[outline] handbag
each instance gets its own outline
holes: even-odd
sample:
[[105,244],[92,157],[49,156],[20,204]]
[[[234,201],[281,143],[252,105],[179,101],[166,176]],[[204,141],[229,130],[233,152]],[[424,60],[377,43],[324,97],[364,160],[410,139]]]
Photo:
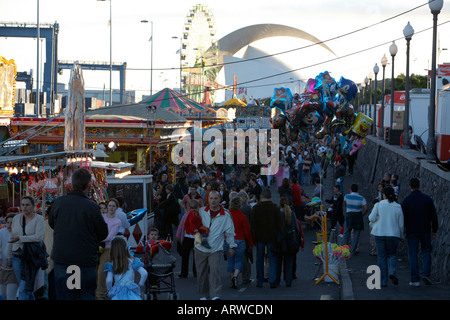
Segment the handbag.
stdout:
[[286,233],[286,241],[287,253],[292,254],[294,254],[298,252],[300,247],[300,242],[299,235],[296,231],[293,225],[291,227]]

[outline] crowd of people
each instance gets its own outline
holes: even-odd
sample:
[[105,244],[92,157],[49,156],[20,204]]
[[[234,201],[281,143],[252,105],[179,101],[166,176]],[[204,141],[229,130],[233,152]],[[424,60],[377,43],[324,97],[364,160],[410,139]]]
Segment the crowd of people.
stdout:
[[[172,243],[181,257],[181,271],[178,278],[189,277],[190,261],[192,255],[192,275],[197,278],[198,292],[201,299],[220,299],[223,286],[220,271],[225,257],[232,289],[251,282],[251,262],[256,264],[256,287],[262,287],[266,281],[272,289],[280,286],[283,278],[286,286],[290,286],[295,276],[297,253],[304,248],[303,223],[309,223],[310,208],[304,204],[318,199],[329,204],[328,215],[332,230],[340,226],[344,244],[349,244],[351,255],[358,255],[359,237],[364,227],[363,216],[370,211],[366,199],[358,193],[358,184],[352,184],[348,193],[344,194],[344,178],[352,174],[356,156],[340,158],[338,142],[327,146],[301,144],[280,148],[280,163],[278,171],[271,176],[259,175],[259,165],[178,165],[171,182],[167,163],[162,161],[155,168],[152,209],[155,215],[153,232],[157,231],[158,237]],[[51,299],[139,299],[148,274],[141,261],[129,254],[123,234],[130,227],[124,210],[127,204],[120,198],[110,198],[107,202],[97,203],[88,198],[91,175],[87,169],[79,168],[72,175],[73,191],[56,199],[44,215],[37,212],[34,198],[27,196],[22,198],[20,212],[9,213],[5,220],[6,226],[0,230],[1,266],[0,286],[3,299],[29,300],[44,297]],[[398,176],[386,174],[378,186],[378,193],[368,218],[373,242],[372,253],[378,255],[378,263],[382,272],[382,286],[387,285],[388,278],[396,285],[396,252],[400,239],[406,238],[411,272],[411,286],[419,286],[421,278],[426,284],[431,284],[431,237],[437,233],[437,217],[432,199],[420,191],[420,181],[414,178],[410,182],[411,194],[400,202],[398,198]],[[333,192],[327,198],[322,179],[331,172],[333,176]],[[309,196],[303,191],[305,185],[314,186],[314,192]],[[419,251],[422,255],[423,268],[420,275],[418,260]],[[279,202],[274,202],[273,189],[278,193]],[[139,283],[135,283],[134,272],[140,273]],[[70,278],[75,271],[82,276],[77,279]]]

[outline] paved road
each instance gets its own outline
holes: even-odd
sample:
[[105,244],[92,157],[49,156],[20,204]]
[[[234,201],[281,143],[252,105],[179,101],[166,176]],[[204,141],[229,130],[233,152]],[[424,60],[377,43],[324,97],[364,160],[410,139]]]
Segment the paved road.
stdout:
[[[294,280],[291,287],[286,287],[283,281],[279,287],[275,288],[270,288],[268,283],[264,283],[263,288],[257,288],[255,279],[256,275],[255,265],[253,263],[251,277],[254,281],[250,284],[242,286],[240,278],[238,289],[234,289],[230,288],[230,280],[229,275],[226,270],[226,261],[223,262],[222,273],[223,290],[222,299],[225,300],[340,300],[340,286],[333,282],[320,281],[317,285],[314,276],[320,277],[323,273],[322,269],[316,274],[318,260],[313,255],[312,251],[315,245],[312,243],[316,238],[316,230],[303,225],[304,233],[306,240],[304,250],[299,252],[297,256],[297,279]],[[179,278],[175,277],[175,282],[176,290],[181,300],[197,300],[200,298],[197,292],[197,279],[193,277],[190,265],[190,273],[188,278]],[[272,201],[278,204],[279,198],[276,187],[273,183],[271,187],[273,195]],[[180,274],[181,260],[178,254],[174,253],[178,259],[174,271],[175,275]],[[308,195],[312,195],[315,186],[302,186]],[[167,294],[160,294],[159,299],[163,300],[167,299]],[[190,263],[192,266],[192,255]]]

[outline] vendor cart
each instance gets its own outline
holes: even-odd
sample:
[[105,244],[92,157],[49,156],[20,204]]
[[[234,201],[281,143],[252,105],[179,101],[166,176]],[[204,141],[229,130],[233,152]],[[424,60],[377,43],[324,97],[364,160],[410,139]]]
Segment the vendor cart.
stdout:
[[130,249],[134,250],[140,242],[147,239],[147,234],[150,227],[153,226],[154,218],[154,214],[152,208],[153,189],[152,188],[152,175],[129,175],[122,178],[111,176],[107,176],[108,182],[108,191],[107,191],[109,198],[122,197],[126,203],[126,207],[124,211],[129,213],[127,215],[131,226],[127,232],[123,235],[127,238]]

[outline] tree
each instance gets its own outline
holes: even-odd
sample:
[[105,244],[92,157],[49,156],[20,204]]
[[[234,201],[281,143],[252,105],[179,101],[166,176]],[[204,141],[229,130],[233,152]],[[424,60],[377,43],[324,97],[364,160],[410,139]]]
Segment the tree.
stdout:
[[[419,75],[411,74],[410,77],[410,89],[419,88],[427,88],[428,78],[427,76],[423,75]],[[406,76],[402,73],[396,77],[394,83],[394,90],[397,91],[404,91],[405,89]],[[391,92],[391,79],[386,79],[386,94],[390,94]]]

